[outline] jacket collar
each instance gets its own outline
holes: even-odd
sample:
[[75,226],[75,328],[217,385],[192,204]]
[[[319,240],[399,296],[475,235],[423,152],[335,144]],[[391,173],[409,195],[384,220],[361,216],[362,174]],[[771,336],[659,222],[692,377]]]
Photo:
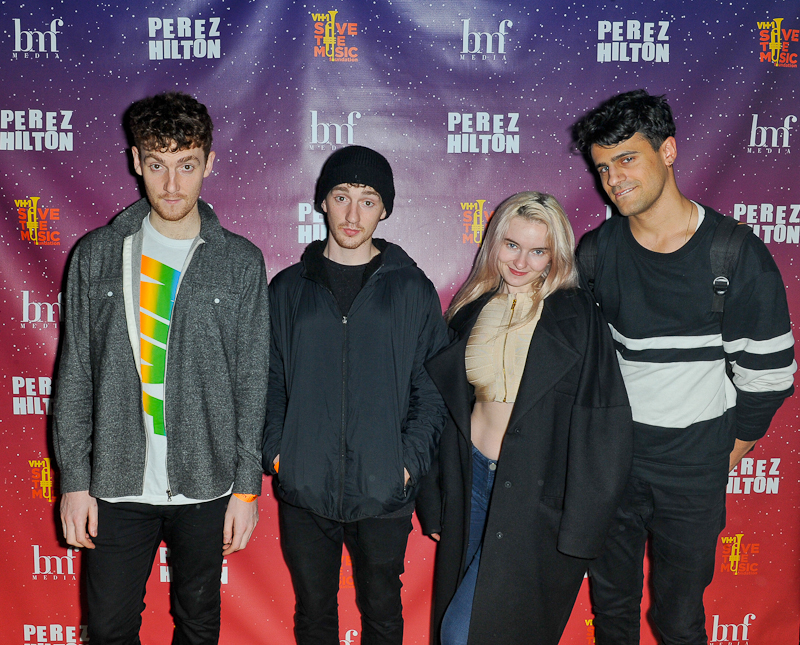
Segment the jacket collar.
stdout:
[[[575,316],[575,309],[568,305],[569,291],[560,291],[551,295],[545,300],[541,317],[531,340],[526,364],[520,384],[519,391],[509,422],[510,429],[556,384],[580,357],[577,351],[571,347],[560,330],[562,320]],[[471,441],[470,419],[474,400],[474,388],[468,381],[466,376],[465,355],[467,343],[472,329],[482,308],[494,293],[487,294],[464,306],[452,320],[451,327],[458,335],[453,343],[426,362],[425,366],[441,394],[456,424],[467,440]]]
[[[395,270],[407,266],[414,266],[415,264],[402,248],[379,238],[372,238],[372,242],[381,254],[367,264],[367,270],[364,277],[364,283],[379,270],[383,272]],[[330,289],[327,272],[323,261],[326,244],[326,240],[315,240],[307,246],[301,258],[302,269],[301,276],[317,282]]]

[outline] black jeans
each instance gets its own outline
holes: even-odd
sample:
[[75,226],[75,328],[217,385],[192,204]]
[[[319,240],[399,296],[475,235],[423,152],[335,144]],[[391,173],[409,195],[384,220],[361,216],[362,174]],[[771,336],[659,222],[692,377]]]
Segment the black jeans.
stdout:
[[96,548],[85,550],[84,557],[87,580],[88,626],[92,645],[138,645],[146,585],[160,543],[163,539],[170,549],[172,613],[175,625],[173,645],[205,645],[218,643],[220,626],[220,580],[222,564],[223,523],[229,497],[225,497],[200,504],[178,505],[154,505],[135,503],[109,503],[98,499],[98,534],[94,541]]
[[357,604],[362,616],[361,645],[402,645],[403,629],[400,576],[404,571],[406,545],[412,528],[411,516],[395,518],[368,518],[352,522],[342,522],[326,519],[309,511],[279,502],[280,531],[284,554],[292,579],[296,598],[295,619],[295,636],[298,645],[340,645],[338,622],[338,596],[342,546],[346,545],[352,561]]
[[617,511],[601,555],[589,565],[596,641],[597,645],[638,645],[639,639],[645,544],[650,535],[652,606],[650,614],[664,645],[705,645],[708,641],[706,633],[703,594],[713,577],[717,539],[725,524],[725,489],[702,495],[681,495],[665,491],[632,477],[627,486],[621,506]]

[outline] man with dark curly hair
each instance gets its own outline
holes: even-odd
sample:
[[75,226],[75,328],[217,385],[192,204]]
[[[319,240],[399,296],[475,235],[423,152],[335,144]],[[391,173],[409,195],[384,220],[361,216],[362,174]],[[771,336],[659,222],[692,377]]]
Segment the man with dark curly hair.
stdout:
[[[650,614],[663,645],[698,645],[707,643],[703,596],[714,575],[716,541],[725,524],[725,499],[728,474],[767,431],[774,414],[793,390],[794,346],[783,280],[765,244],[749,229],[680,193],[675,174],[678,147],[672,112],[664,97],[637,90],[614,96],[581,119],[573,128],[574,139],[600,177],[599,181],[618,214],[584,237],[578,250],[579,268],[610,326],[632,410],[634,423],[634,458],[631,476],[602,553],[590,566],[596,645],[631,645],[639,642],[645,546],[650,544],[652,603]],[[733,250],[732,239],[739,243],[737,262],[719,267],[716,258]]]
[[224,229],[210,206],[198,198],[204,180],[212,171],[215,155],[211,149],[213,124],[204,105],[184,93],[165,93],[135,102],[128,112],[134,169],[143,179],[146,197],[79,241],[70,263],[66,289],[65,325],[54,407],[54,447],[62,484],[61,519],[65,539],[72,547],[85,548],[89,634],[93,645],[137,643],[147,579],[162,538],[169,548],[175,644],[217,644],[220,625],[220,580],[223,557],[245,547],[257,522],[261,483],[260,446],[265,419],[269,337],[267,282],[263,256],[252,243]]

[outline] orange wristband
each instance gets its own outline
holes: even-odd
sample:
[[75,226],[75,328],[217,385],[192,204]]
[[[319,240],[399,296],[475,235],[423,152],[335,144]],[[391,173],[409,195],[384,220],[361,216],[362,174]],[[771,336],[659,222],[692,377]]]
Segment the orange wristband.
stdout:
[[234,496],[245,502],[249,503],[255,501],[258,497],[258,495],[252,494],[243,494],[235,493]]

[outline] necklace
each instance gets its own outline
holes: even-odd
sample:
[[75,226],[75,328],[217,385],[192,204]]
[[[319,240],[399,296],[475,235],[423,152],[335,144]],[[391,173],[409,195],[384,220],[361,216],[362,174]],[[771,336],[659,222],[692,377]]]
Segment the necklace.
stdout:
[[694,202],[690,202],[690,211],[688,219],[684,242],[685,243],[687,242],[690,236],[690,229],[693,215],[694,211]]

